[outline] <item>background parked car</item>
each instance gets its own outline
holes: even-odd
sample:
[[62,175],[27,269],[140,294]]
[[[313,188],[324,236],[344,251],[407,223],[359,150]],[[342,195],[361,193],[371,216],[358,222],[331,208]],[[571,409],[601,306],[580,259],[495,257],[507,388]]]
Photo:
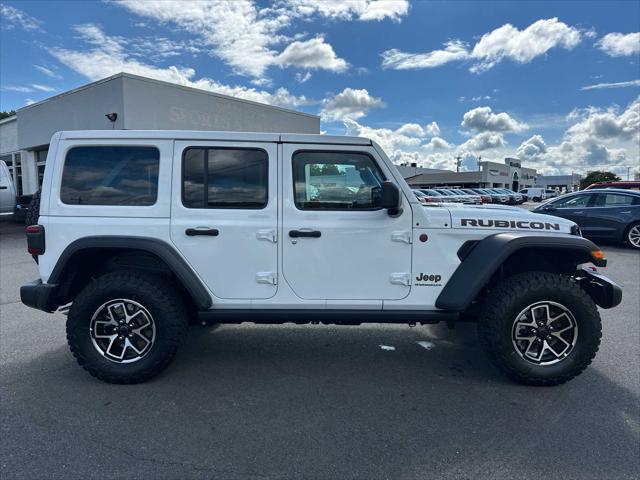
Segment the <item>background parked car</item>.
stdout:
[[523,195],[507,188],[500,188],[502,189],[497,189],[503,191],[510,197],[510,203],[515,204],[520,204],[524,203],[525,200]]
[[528,200],[532,200],[536,202],[539,202],[546,199],[546,189],[537,187],[531,187],[533,188],[528,188],[520,190],[520,193],[527,196]]
[[504,204],[510,204],[515,203],[515,197],[512,198],[508,193],[501,189],[496,188],[494,189],[490,189],[490,191],[494,192],[502,196],[500,201]]
[[595,189],[610,188],[624,189],[635,190],[640,191],[640,181],[618,181],[616,182],[597,182],[590,185],[585,188],[585,190]]
[[451,191],[447,189],[440,188],[434,189],[444,197],[445,201],[456,203],[463,203],[463,199],[462,198]]
[[425,194],[425,198],[426,202],[431,203],[441,203],[445,201],[443,195],[432,189],[420,189],[418,190]]
[[554,198],[558,196],[559,196],[559,194],[557,190],[551,189],[547,189],[545,190],[546,196],[546,198]]
[[13,216],[16,203],[16,193],[12,178],[9,169],[4,161],[0,161],[0,217],[11,217]]
[[492,191],[489,189],[472,189],[477,193],[490,196],[491,203],[501,204],[508,203],[508,196]]
[[463,198],[463,203],[472,204],[482,204],[482,202],[481,197],[477,194],[469,194],[465,192],[461,189],[451,189],[452,192],[457,195]]
[[462,189],[462,191],[471,195],[478,196],[480,196],[480,199],[482,204],[487,203],[492,203],[491,196],[487,194],[479,193],[472,189]]
[[549,201],[535,208],[534,212],[557,216],[571,220],[577,223],[585,237],[625,242],[635,249],[640,249],[640,192],[621,189],[612,189],[600,190],[596,189],[570,193]]

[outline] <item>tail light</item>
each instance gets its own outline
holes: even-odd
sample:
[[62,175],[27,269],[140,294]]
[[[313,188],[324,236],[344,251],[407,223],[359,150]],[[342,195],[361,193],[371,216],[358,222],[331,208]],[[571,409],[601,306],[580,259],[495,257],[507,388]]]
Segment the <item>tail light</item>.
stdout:
[[45,253],[45,230],[43,226],[39,225],[30,225],[25,228],[27,239],[27,249],[29,254],[36,255],[41,255]]

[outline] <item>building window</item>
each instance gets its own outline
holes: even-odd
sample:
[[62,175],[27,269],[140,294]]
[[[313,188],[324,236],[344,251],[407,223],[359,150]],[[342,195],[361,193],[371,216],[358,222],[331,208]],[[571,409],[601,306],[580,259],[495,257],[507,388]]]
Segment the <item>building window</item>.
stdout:
[[268,165],[269,159],[266,151],[258,149],[220,148],[205,148],[193,147],[185,150],[183,156],[182,202],[186,208],[198,208],[221,209],[229,208],[242,209],[261,209],[266,207],[268,200]]
[[48,154],[48,149],[43,150],[39,150],[35,152],[36,162],[38,177],[38,188],[40,188],[42,184],[44,173],[46,163],[46,159]]
[[63,203],[71,205],[147,206],[155,204],[157,199],[159,164],[159,150],[154,147],[124,146],[88,146],[69,149],[65,160],[61,185],[61,199]]
[[356,152],[324,152],[302,151],[294,154],[293,159],[294,195],[296,207],[302,210],[370,210],[379,208],[381,197],[381,187],[384,177],[375,162],[368,154]]

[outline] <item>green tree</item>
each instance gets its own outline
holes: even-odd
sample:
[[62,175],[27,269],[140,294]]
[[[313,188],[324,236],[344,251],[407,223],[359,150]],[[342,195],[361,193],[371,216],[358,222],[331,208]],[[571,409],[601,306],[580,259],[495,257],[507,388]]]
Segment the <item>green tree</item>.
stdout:
[[580,185],[581,190],[592,184],[597,182],[620,181],[620,177],[611,172],[605,171],[591,171],[581,180]]
[[0,120],[16,115],[16,112],[13,110],[9,111],[0,111]]

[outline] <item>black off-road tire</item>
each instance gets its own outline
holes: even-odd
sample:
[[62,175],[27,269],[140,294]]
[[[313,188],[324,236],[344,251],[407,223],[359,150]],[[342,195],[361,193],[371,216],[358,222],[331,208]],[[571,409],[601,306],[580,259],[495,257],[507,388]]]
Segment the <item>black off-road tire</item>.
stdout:
[[27,212],[25,216],[25,224],[26,226],[39,224],[38,223],[40,208],[41,193],[41,188],[33,194],[32,199],[28,207]]
[[[506,279],[493,290],[483,306],[478,319],[478,331],[480,343],[492,362],[506,375],[517,382],[528,385],[547,386],[562,384],[582,373],[594,358],[599,348],[601,336],[601,321],[596,305],[588,294],[573,279],[557,274],[542,272],[525,272]],[[578,333],[575,345],[568,355],[557,363],[548,365],[537,365],[521,357],[512,342],[512,329],[517,315],[530,305],[545,301],[554,302],[562,305],[570,311],[578,327]]]
[[[131,271],[120,271],[106,274],[89,283],[76,297],[70,309],[67,322],[67,338],[70,349],[79,364],[93,376],[106,382],[124,384],[140,383],[149,380],[164,371],[174,358],[179,347],[186,335],[188,323],[188,314],[182,299],[168,282],[157,276]],[[111,300],[120,298],[132,300],[142,305],[152,316],[156,329],[155,340],[145,356],[132,363],[117,363],[103,356],[92,343],[90,328],[92,317],[100,306]]]

